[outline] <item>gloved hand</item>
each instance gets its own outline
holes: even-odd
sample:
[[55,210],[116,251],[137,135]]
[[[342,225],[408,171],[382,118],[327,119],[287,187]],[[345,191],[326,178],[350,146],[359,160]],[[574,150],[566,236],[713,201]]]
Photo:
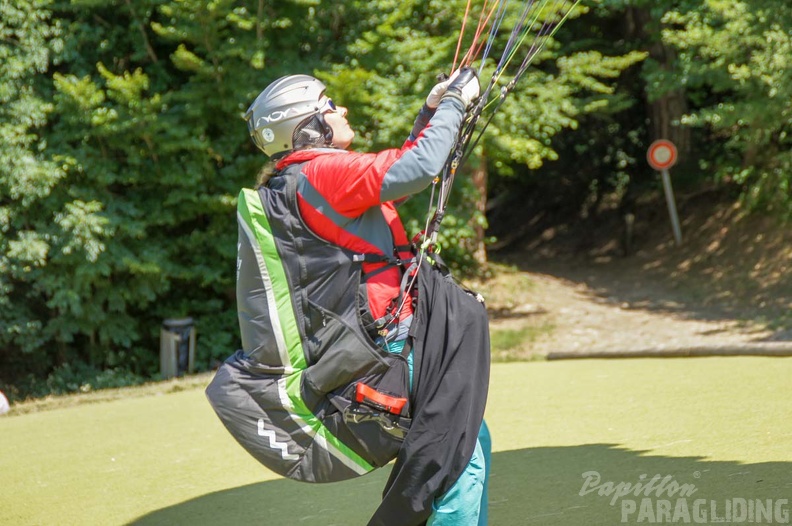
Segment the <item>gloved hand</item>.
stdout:
[[433,109],[437,108],[443,96],[446,92],[448,87],[459,74],[459,69],[446,80],[435,85],[430,92],[426,99],[426,104],[428,108]]
[[466,109],[470,107],[472,103],[480,95],[480,84],[475,70],[469,67],[465,67],[456,72],[446,90],[442,98],[451,97],[456,98],[462,101]]

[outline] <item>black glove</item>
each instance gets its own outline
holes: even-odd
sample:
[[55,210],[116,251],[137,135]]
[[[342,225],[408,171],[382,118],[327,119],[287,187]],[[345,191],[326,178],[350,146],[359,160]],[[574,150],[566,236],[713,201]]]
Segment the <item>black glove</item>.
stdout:
[[447,88],[443,98],[452,97],[462,101],[466,109],[470,107],[472,103],[480,95],[480,84],[474,68],[466,67],[459,70],[456,76]]

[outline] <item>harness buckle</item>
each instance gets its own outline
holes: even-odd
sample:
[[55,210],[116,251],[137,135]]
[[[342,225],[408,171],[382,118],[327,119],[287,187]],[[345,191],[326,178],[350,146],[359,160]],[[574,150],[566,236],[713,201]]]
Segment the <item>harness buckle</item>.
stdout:
[[407,431],[398,425],[398,421],[399,417],[394,415],[392,416],[386,413],[377,412],[365,410],[361,407],[348,406],[343,412],[343,419],[345,423],[360,424],[366,422],[376,422],[384,432],[399,439],[403,439]]

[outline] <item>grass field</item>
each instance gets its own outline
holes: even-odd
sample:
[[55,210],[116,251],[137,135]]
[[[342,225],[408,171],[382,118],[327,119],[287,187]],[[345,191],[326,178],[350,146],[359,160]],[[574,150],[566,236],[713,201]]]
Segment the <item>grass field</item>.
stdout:
[[[685,500],[692,516],[687,522],[710,524],[734,510],[733,523],[740,523],[739,501],[771,505],[772,524],[788,523],[792,497],[792,358],[708,358],[704,359],[582,361],[497,364],[493,368],[487,418],[493,437],[490,519],[491,525],[607,525],[625,523],[670,523],[673,512],[666,512],[662,500],[678,507],[680,494],[664,495],[608,497],[606,482],[631,484],[659,475],[696,492]],[[215,417],[198,386],[180,392],[131,397],[0,418],[1,473],[0,524],[7,525],[330,525],[362,525],[376,506],[387,470],[345,483],[315,486],[283,480],[261,467],[234,442]],[[587,472],[598,472],[601,480],[597,490],[580,495]],[[692,509],[694,499],[704,499],[707,508]]]

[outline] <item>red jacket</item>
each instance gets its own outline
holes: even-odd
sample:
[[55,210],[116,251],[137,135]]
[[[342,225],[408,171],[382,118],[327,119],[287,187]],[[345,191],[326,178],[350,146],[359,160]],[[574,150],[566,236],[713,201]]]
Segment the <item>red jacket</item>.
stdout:
[[[302,164],[298,187],[298,199],[300,211],[307,226],[323,239],[357,252],[409,258],[408,238],[394,203],[427,187],[441,170],[456,139],[464,114],[461,102],[446,98],[434,113],[424,106],[416,121],[411,136],[401,149],[391,149],[376,153],[359,153],[329,148],[310,149],[293,152],[278,162],[277,170],[295,164]],[[397,308],[402,269],[394,267],[375,273],[385,263],[364,263],[365,285],[362,291],[367,298],[368,308],[373,319],[379,319]],[[399,318],[403,319],[413,312],[408,301]]]

